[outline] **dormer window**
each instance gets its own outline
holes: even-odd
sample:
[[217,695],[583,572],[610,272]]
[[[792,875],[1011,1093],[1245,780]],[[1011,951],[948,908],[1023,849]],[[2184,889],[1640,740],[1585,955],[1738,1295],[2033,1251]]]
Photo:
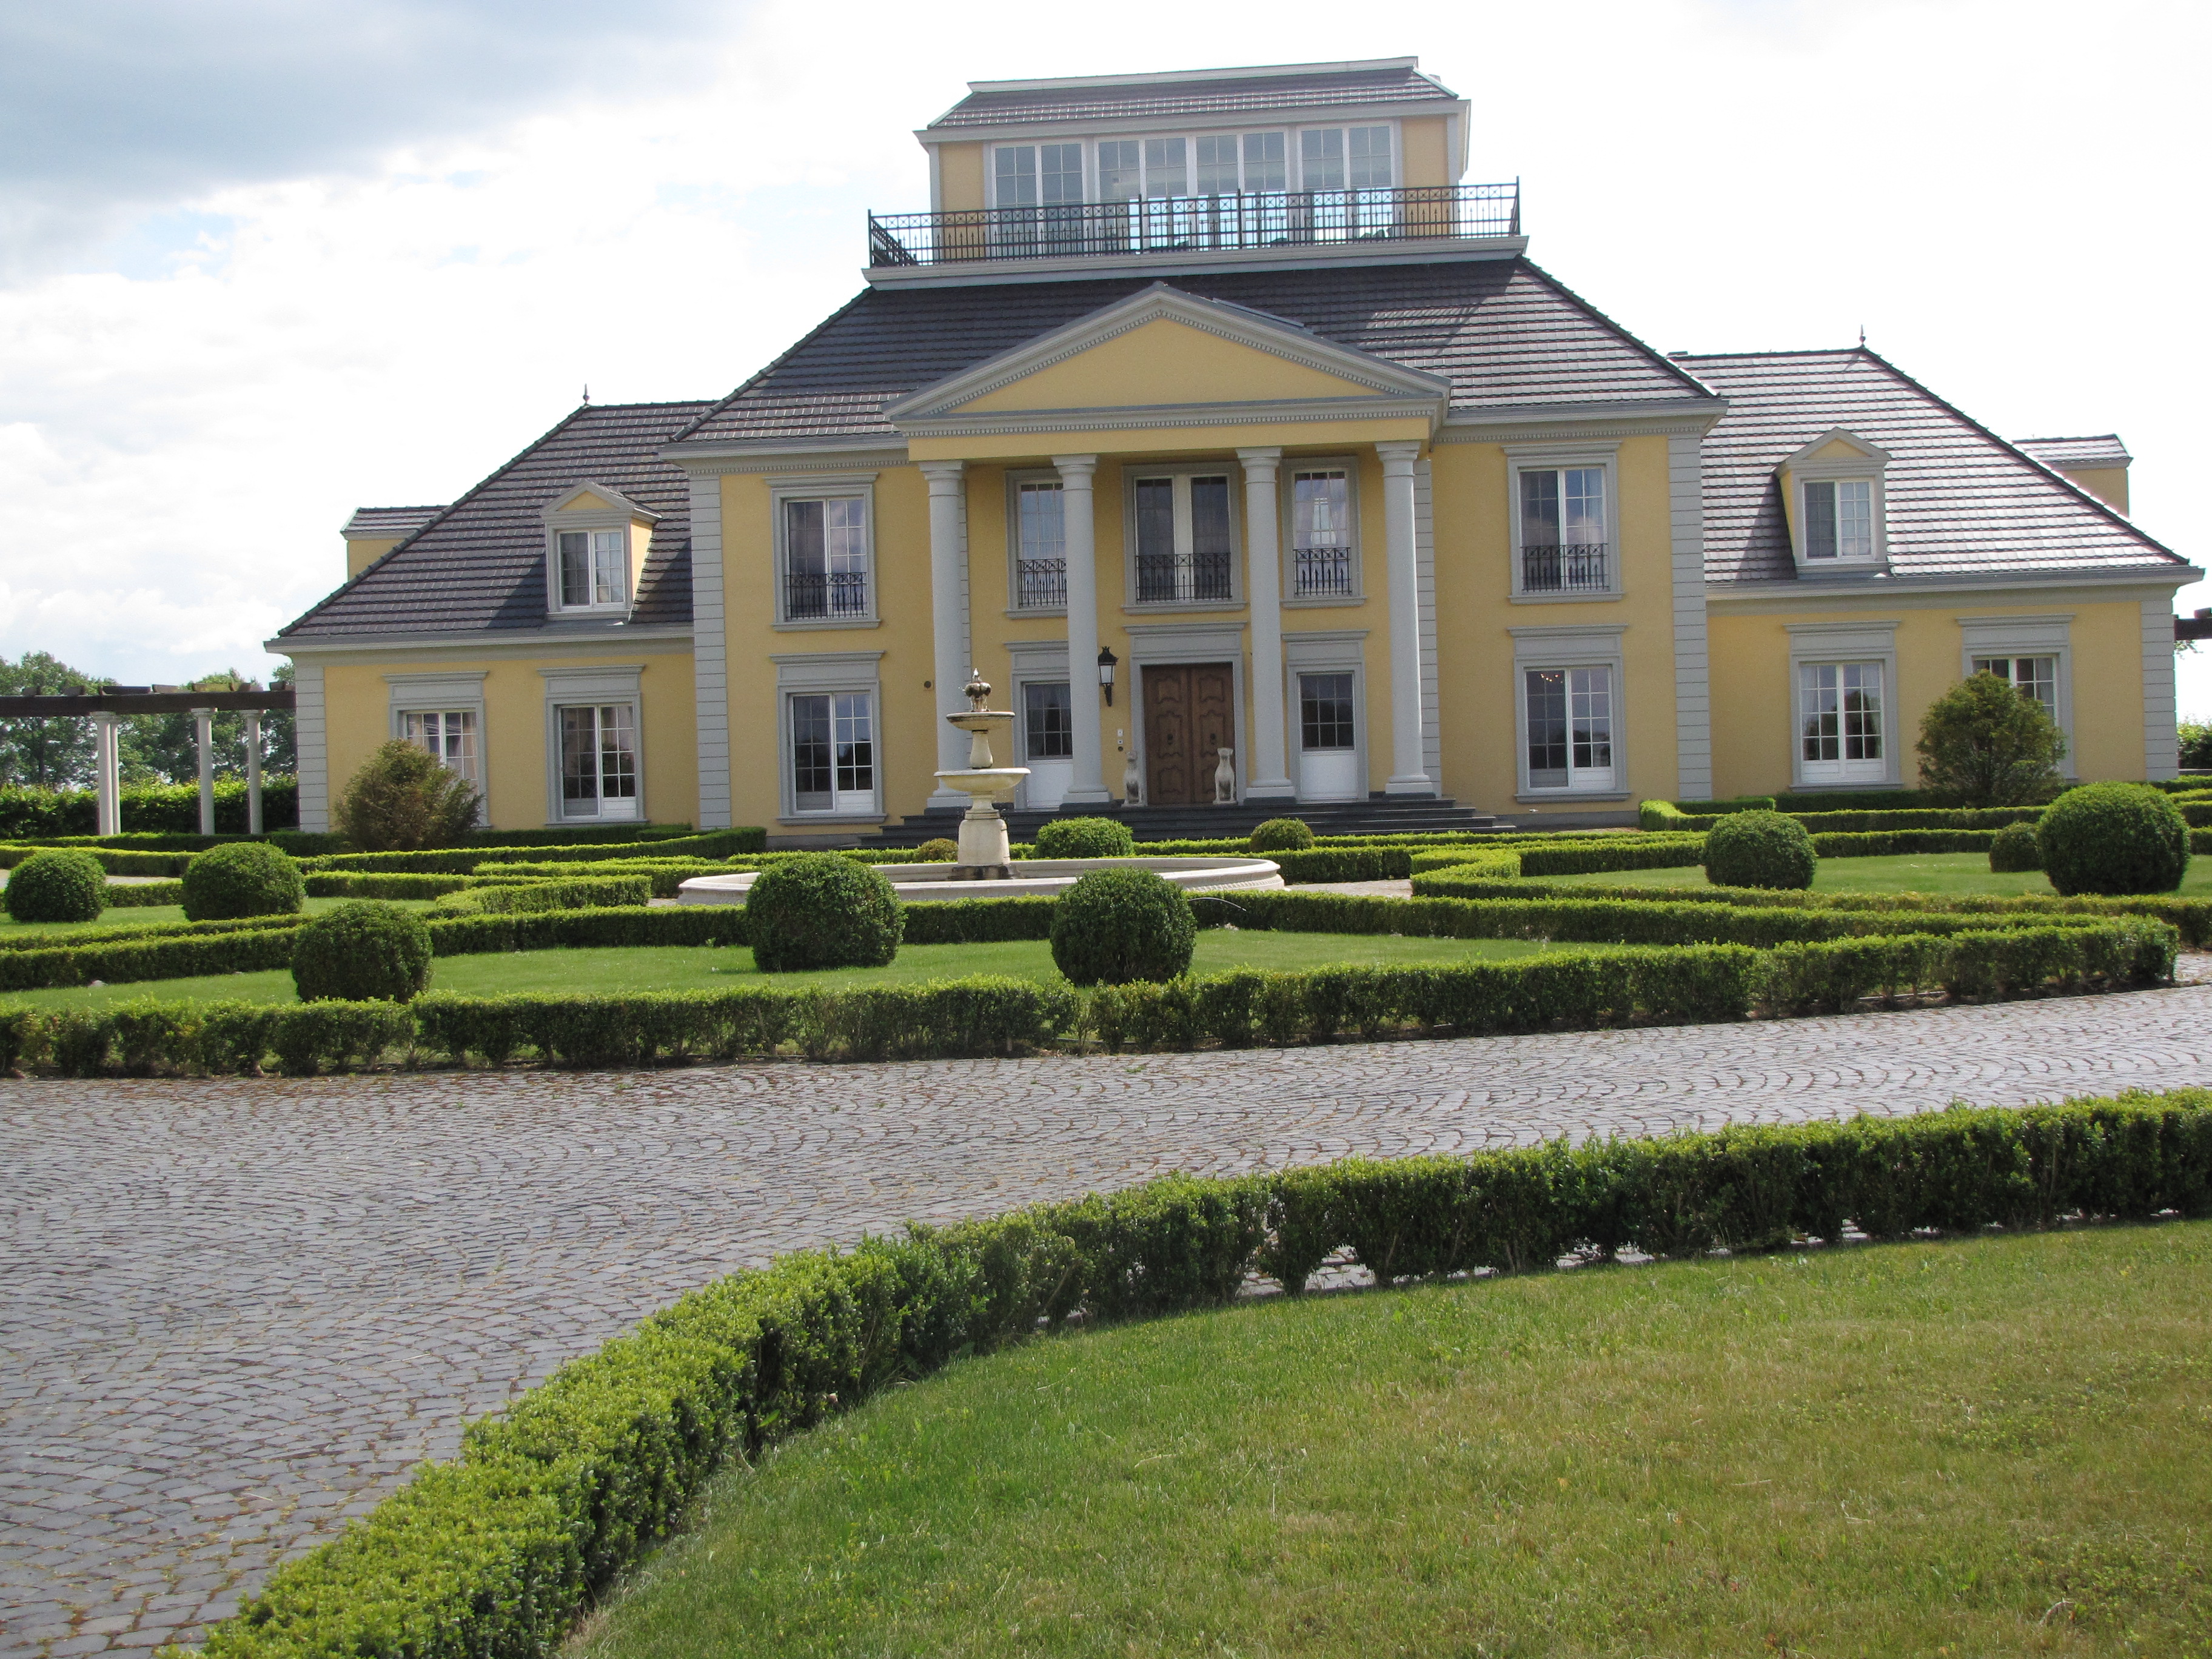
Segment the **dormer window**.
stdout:
[[1810,481],[1804,483],[1806,557],[1809,559],[1869,560],[1874,556],[1873,485],[1870,480],[1852,481]]
[[548,536],[546,583],[548,611],[558,617],[625,617],[634,603],[657,514],[608,486],[588,483],[572,489],[547,505],[543,513]]
[[1887,560],[1884,485],[1888,453],[1849,431],[1836,428],[1822,434],[1784,460],[1778,470],[1794,559],[1801,574],[1878,570]]
[[558,532],[560,572],[560,608],[570,611],[628,607],[628,538],[622,531]]

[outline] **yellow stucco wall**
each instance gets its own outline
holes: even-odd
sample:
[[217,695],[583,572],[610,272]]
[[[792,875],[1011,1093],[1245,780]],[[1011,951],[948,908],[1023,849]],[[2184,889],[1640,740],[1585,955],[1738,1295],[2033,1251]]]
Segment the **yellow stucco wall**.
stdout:
[[979,210],[986,206],[984,147],[981,143],[942,143],[936,146],[941,210],[947,212]]
[[2106,468],[2063,468],[2060,470],[2067,478],[2123,514],[2129,511],[2129,469],[2123,466]]
[[1187,404],[1375,395],[1374,387],[1338,377],[1169,318],[1158,318],[959,405],[960,410],[986,410],[1117,408],[1165,403]]
[[387,674],[483,674],[484,728],[479,737],[490,824],[496,829],[538,828],[549,823],[546,695],[541,668],[588,667],[601,664],[641,665],[639,743],[644,813],[654,823],[698,822],[695,679],[689,646],[669,649],[667,642],[633,642],[611,653],[466,658],[447,653],[388,655],[329,663],[324,670],[330,785],[332,801],[375,747],[394,736]]
[[349,580],[358,576],[373,563],[398,545],[398,538],[346,538],[346,577]]
[[1401,122],[1402,185],[1410,187],[1439,186],[1454,183],[1444,117],[1408,118]]
[[2137,599],[2073,601],[2039,594],[2035,604],[2008,606],[1957,596],[1873,609],[1814,607],[1747,611],[1715,605],[1709,620],[1716,794],[1772,793],[1792,787],[1793,720],[1790,624],[1895,623],[1898,684],[1893,689],[1897,787],[1917,785],[1917,726],[1928,706],[1963,676],[1965,652],[1960,618],[2068,616],[2072,686],[2072,772],[2084,781],[2142,778],[2146,764],[2141,607]]

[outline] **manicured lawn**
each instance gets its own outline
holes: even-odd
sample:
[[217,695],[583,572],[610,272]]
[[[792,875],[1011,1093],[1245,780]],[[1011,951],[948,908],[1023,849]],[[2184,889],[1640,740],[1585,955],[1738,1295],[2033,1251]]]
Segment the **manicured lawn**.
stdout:
[[[0,938],[19,938],[31,933],[75,936],[120,927],[137,927],[155,923],[176,923],[186,921],[181,905],[106,908],[97,921],[82,923],[20,923],[0,910]],[[309,915],[325,911],[350,901],[345,899],[308,897],[304,907]],[[392,900],[406,908],[428,908],[429,900]]]
[[[727,986],[736,977],[789,988],[872,982],[908,983],[981,974],[999,974],[1062,983],[1046,942],[905,945],[888,968],[763,976],[747,948],[656,947],[550,950],[440,958],[434,965],[431,988],[471,994],[531,992],[653,992]],[[1552,948],[1541,943],[1514,940],[1449,940],[1394,937],[1209,930],[1200,934],[1192,971],[1204,974],[1233,968],[1289,969],[1338,964],[1370,965],[1517,958]],[[293,1001],[295,992],[289,969],[257,973],[10,994],[5,999],[41,1006],[99,1006],[140,997]]]
[[[1814,884],[1814,890],[1915,891],[1934,894],[2017,893],[2052,894],[2050,882],[2040,872],[1992,873],[1984,852],[1820,860]],[[1663,887],[1703,887],[1708,885],[1702,867],[1689,866],[1540,878],[1545,881],[1606,886]],[[2193,858],[2179,892],[2185,896],[2212,896],[2212,858]]]
[[707,1659],[707,1656],[1618,1656],[2203,1655],[2212,1623],[2212,1222],[1551,1273],[1481,1284],[1273,1304],[1042,1340],[892,1391],[714,1483],[691,1534],[668,1547],[571,1644],[593,1659]]

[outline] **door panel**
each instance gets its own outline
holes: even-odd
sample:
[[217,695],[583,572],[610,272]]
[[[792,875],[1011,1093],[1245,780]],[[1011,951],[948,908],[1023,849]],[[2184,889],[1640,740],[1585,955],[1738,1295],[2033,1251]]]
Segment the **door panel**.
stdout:
[[1140,670],[1144,684],[1145,744],[1149,805],[1174,805],[1211,803],[1220,747],[1235,747],[1233,669],[1230,664],[1146,665]]

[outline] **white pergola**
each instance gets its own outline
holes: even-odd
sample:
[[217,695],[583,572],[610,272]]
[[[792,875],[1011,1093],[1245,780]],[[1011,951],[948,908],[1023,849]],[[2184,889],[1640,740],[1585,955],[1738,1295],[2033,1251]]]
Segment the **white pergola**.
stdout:
[[187,691],[155,686],[112,686],[99,693],[0,696],[0,718],[88,718],[94,721],[97,743],[97,835],[120,835],[118,719],[126,714],[191,713],[194,719],[198,767],[200,834],[215,834],[214,761],[210,722],[218,711],[244,714],[249,834],[263,833],[260,763],[260,720],[263,714],[295,708],[295,692],[282,688],[255,691]]

